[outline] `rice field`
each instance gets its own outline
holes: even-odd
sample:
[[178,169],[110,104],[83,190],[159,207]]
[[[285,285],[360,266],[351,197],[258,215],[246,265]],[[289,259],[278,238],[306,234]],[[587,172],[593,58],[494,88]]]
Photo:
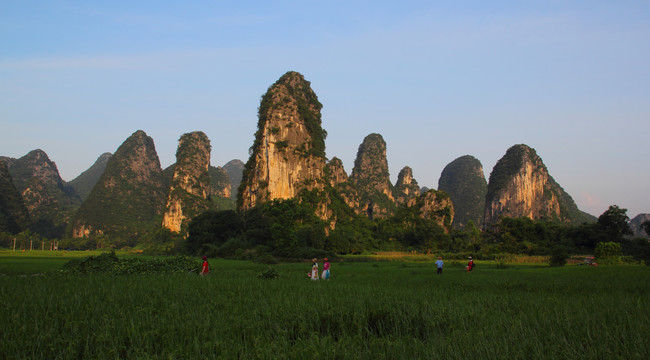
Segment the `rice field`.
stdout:
[[[502,270],[492,264],[479,262],[475,272],[467,274],[461,262],[449,262],[442,275],[437,276],[432,262],[332,262],[331,281],[311,281],[307,276],[311,263],[285,263],[271,266],[281,274],[276,279],[261,279],[256,276],[269,266],[244,261],[210,260],[212,271],[206,278],[192,273],[149,275],[65,275],[56,273],[57,257],[29,260],[29,256],[6,256],[0,254],[0,293],[0,354],[7,359],[79,359],[84,358],[137,359],[161,358],[168,359],[408,359],[425,358],[448,359],[640,359],[650,356],[650,266],[571,266],[555,268],[539,265],[514,265]],[[7,272],[2,269],[18,267],[21,271]],[[28,275],[30,265],[38,276]],[[22,260],[32,264],[20,266]]]

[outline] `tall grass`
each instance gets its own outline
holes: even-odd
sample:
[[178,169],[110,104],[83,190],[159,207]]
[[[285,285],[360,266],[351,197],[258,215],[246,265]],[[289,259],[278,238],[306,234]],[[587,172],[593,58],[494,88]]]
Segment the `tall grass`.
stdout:
[[269,266],[244,262],[211,260],[212,274],[204,278],[193,274],[137,275],[48,275],[35,277],[1,276],[0,315],[0,352],[7,358],[248,358],[271,359],[279,358],[394,359],[430,358],[451,359],[493,359],[644,358],[649,355],[650,323],[650,268],[638,266],[586,267],[510,267],[502,271],[487,263],[471,274],[459,267],[447,267],[439,277],[431,264],[390,262],[370,263],[333,263],[331,281],[312,281],[307,278],[309,264],[280,264],[273,267],[282,275],[275,279],[260,280],[256,276]]

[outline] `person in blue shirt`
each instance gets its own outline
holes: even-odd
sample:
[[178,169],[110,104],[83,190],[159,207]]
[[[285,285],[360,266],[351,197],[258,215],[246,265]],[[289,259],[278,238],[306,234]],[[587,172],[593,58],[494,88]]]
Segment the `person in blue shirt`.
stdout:
[[435,264],[437,268],[437,275],[438,275],[442,274],[443,266],[444,264],[441,257],[438,257],[438,259],[435,263]]

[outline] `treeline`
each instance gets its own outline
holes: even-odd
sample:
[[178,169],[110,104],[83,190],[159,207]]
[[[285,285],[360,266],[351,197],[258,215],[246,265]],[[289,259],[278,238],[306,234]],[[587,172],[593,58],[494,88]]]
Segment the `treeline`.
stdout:
[[481,232],[471,221],[463,230],[447,231],[433,220],[421,218],[417,210],[402,208],[392,217],[371,220],[364,216],[356,216],[338,221],[334,229],[329,229],[325,223],[315,216],[309,206],[292,200],[270,202],[244,213],[233,211],[207,212],[190,222],[186,248],[190,254],[226,257],[251,258],[270,255],[286,258],[308,258],[330,254],[358,254],[375,251],[404,251],[461,253],[470,254],[478,258],[492,258],[496,255],[505,253],[516,254],[560,256],[574,254],[592,254],[601,243],[618,243],[622,254],[637,260],[650,260],[650,246],[646,238],[632,238],[625,209],[612,206],[600,216],[597,223],[588,223],[572,226],[556,222],[536,221],[526,218],[501,218],[500,222]]
[[[619,249],[620,254],[635,260],[650,262],[650,245],[647,238],[632,238],[626,210],[613,205],[599,217],[597,222],[571,225],[548,221],[536,221],[526,218],[501,218],[499,222],[482,231],[470,221],[464,229],[448,231],[433,220],[421,218],[417,209],[400,207],[392,217],[371,219],[365,216],[353,214],[339,220],[333,229],[315,215],[311,206],[294,199],[269,202],[247,211],[207,211],[193,219],[188,228],[187,238],[161,227],[156,232],[142,235],[138,240],[117,238],[101,235],[80,239],[62,239],[56,242],[59,250],[114,249],[139,249],[147,253],[202,255],[217,257],[258,260],[272,262],[275,258],[300,259],[348,254],[359,254],[377,251],[407,251],[467,254],[479,259],[492,259],[501,254],[519,254],[567,257],[573,254],[594,254],[602,244]],[[48,250],[53,246],[51,240],[34,238],[34,234],[27,231],[16,235],[0,234],[0,246],[11,249],[16,238],[16,249]],[[650,222],[645,222],[644,228],[650,235]]]

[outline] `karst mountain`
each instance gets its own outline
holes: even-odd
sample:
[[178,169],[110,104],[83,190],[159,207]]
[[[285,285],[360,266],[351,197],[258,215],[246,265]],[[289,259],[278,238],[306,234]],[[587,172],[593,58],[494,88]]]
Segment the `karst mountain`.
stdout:
[[327,132],[323,129],[322,106],[310,83],[299,72],[289,71],[272,84],[262,97],[258,111],[257,128],[247,161],[233,160],[221,167],[210,165],[212,147],[206,134],[200,131],[183,134],[179,140],[175,163],[163,170],[152,138],[141,130],[136,131],[123,142],[115,152],[102,154],[90,168],[68,183],[61,179],[56,166],[42,150],[35,150],[19,159],[0,157],[0,226],[14,233],[29,227],[49,236],[63,236],[67,225],[71,236],[84,237],[102,235],[135,238],[142,234],[164,227],[174,232],[184,232],[193,218],[208,210],[235,209],[246,211],[276,200],[296,199],[311,206],[315,214],[333,229],[339,221],[356,216],[363,216],[374,219],[409,213],[421,218],[432,219],[448,232],[453,227],[462,228],[470,222],[486,228],[498,222],[500,217],[524,217],[575,224],[596,221],[594,217],[579,210],[573,200],[551,176],[535,150],[524,144],[512,146],[494,167],[487,183],[480,160],[471,155],[461,156],[450,163],[442,170],[437,190],[421,188],[411,167],[402,165],[395,184],[391,183],[386,153],[387,145],[382,135],[373,132],[361,139],[351,172],[347,173],[339,157],[327,158],[325,143]]

